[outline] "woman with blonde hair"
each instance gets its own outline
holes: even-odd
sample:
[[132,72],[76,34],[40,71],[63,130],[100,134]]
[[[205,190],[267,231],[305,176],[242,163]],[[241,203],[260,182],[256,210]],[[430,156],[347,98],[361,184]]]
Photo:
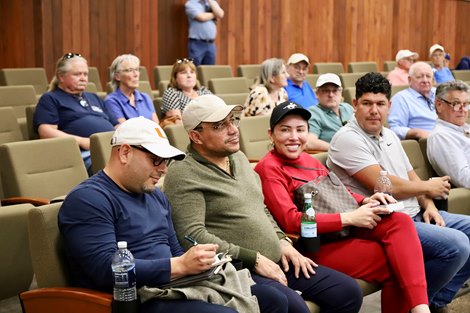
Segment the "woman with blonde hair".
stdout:
[[203,86],[200,85],[197,79],[196,67],[191,58],[183,58],[181,59],[177,59],[173,66],[168,87],[163,94],[161,110],[164,120],[169,120],[175,123],[181,123],[181,115],[187,105],[191,100],[195,99],[201,95],[212,94],[209,90]]
[[109,94],[105,99],[105,104],[110,112],[115,116],[119,123],[123,123],[126,119],[142,116],[155,122],[160,123],[150,96],[137,90],[139,86],[140,70],[140,62],[139,58],[131,54],[125,54],[117,57],[112,63],[110,69],[110,77],[112,86],[115,91]]
[[284,87],[288,85],[287,81],[288,75],[283,59],[272,58],[264,61],[261,66],[259,78],[259,82],[253,87],[244,105],[244,116],[270,115],[274,107],[288,99],[288,95]]

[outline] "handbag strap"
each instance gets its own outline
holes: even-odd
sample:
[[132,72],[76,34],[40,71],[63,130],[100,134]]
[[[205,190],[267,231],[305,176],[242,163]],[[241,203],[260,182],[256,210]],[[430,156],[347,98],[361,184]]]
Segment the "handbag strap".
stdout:
[[[289,163],[284,163],[281,167],[287,166],[299,169],[307,170],[312,171],[320,171],[325,173],[326,174],[322,176],[320,175],[314,179],[312,180],[316,181],[324,179],[325,177],[329,177],[331,180],[330,173],[332,173],[328,171],[323,168],[315,168],[307,167],[300,165]],[[295,180],[304,182],[305,183],[309,182],[310,181],[293,176],[290,177]]]

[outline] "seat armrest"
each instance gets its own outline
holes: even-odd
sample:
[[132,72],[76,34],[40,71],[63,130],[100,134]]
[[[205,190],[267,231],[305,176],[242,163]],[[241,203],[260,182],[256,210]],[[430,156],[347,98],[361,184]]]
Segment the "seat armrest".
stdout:
[[10,197],[12,198],[1,199],[1,205],[4,206],[12,205],[17,204],[22,204],[29,203],[35,206],[39,206],[49,204],[51,200],[44,198],[38,198],[18,197]]
[[112,313],[112,294],[101,292],[89,289],[65,287],[60,287],[58,288],[43,288],[31,290],[21,293],[19,296],[23,311],[23,313],[40,313],[44,312],[53,313],[65,312],[72,313]]

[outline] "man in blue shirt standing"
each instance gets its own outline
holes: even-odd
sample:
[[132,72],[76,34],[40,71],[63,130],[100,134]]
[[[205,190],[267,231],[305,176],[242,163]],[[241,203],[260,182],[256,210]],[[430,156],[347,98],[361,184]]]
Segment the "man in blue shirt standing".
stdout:
[[306,109],[310,107],[318,104],[318,100],[312,88],[306,80],[306,75],[308,72],[309,61],[308,57],[303,54],[299,53],[295,53],[290,56],[287,63],[287,71],[289,75],[288,84],[285,88],[288,94],[288,100],[299,104]]
[[216,25],[217,19],[222,19],[224,15],[224,11],[215,0],[188,0],[185,5],[185,9],[189,25],[189,31],[188,36],[189,40],[188,45],[189,57],[193,59],[195,65],[210,65],[215,64],[216,58],[216,49],[215,40],[217,32]]

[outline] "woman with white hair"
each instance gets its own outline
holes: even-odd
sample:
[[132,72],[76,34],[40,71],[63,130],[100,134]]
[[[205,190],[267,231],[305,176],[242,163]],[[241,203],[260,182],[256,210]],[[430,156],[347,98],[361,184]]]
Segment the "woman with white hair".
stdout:
[[126,54],[118,56],[112,63],[110,70],[110,77],[114,92],[110,93],[105,99],[105,104],[110,112],[115,116],[119,123],[121,123],[130,118],[142,116],[155,122],[159,123],[158,115],[157,117],[154,106],[150,96],[137,90],[139,86],[140,68],[140,62],[139,58],[131,54]]
[[253,87],[244,105],[244,116],[270,115],[274,107],[288,99],[288,95],[284,87],[288,86],[287,80],[288,76],[284,62],[282,59],[272,58],[264,61],[261,66],[259,79],[259,83]]

